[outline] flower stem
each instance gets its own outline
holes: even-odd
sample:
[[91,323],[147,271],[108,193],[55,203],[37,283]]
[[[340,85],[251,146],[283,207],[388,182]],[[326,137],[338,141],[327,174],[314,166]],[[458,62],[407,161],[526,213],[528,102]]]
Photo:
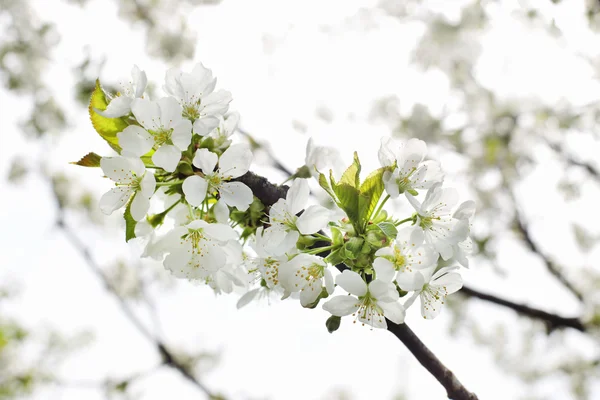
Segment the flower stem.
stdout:
[[413,221],[415,221],[415,216],[410,216],[412,217],[409,217],[400,221],[394,223],[395,226],[398,226],[406,222]]
[[164,182],[158,182],[156,183],[156,187],[167,186],[171,186],[183,183],[183,180],[174,180],[176,181]]
[[331,245],[333,246],[329,246],[312,249],[304,253],[307,254],[318,254],[328,250],[331,250],[335,248],[339,247],[339,245]]
[[331,243],[333,242],[332,239],[324,235],[317,233],[313,233],[312,235],[317,238],[322,239],[320,240],[326,241]]

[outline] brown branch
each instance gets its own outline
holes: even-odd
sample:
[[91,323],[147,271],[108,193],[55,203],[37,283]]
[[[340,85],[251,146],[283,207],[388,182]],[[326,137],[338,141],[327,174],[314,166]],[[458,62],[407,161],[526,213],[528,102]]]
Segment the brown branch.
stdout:
[[585,327],[583,323],[579,318],[569,317],[564,317],[534,308],[530,307],[526,305],[517,303],[464,286],[458,293],[471,298],[475,298],[486,301],[511,309],[521,315],[544,322],[549,332],[561,328],[571,328],[585,333]]
[[[440,361],[410,329],[406,324],[402,324],[398,325],[388,320],[388,330],[394,334],[408,349],[423,366],[443,385],[447,392],[449,398],[455,400],[477,400],[477,396],[466,389],[449,369],[443,365]],[[268,180],[250,172],[237,179],[241,182],[245,183],[252,190],[254,195],[266,205],[272,205],[280,198],[284,198],[288,190],[287,186],[281,186],[270,183]]]
[[387,319],[388,330],[396,336],[408,349],[415,357],[425,369],[431,373],[446,390],[448,399],[459,400],[476,400],[479,398],[473,393],[468,391],[452,372],[436,357],[405,323],[401,324],[395,324]]

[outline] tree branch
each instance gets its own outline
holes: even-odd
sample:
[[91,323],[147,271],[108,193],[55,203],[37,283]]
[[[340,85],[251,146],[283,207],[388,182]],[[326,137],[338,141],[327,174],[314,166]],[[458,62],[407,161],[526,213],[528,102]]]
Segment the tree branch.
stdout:
[[552,331],[556,329],[565,328],[572,328],[585,333],[585,327],[582,321],[578,318],[568,318],[537,309],[521,304],[509,301],[496,296],[484,293],[466,286],[463,286],[461,290],[458,293],[468,297],[475,298],[486,301],[509,308],[521,315],[534,319],[540,320],[546,324],[548,331]]
[[405,323],[401,324],[396,324],[387,319],[388,330],[396,336],[402,342],[421,364],[426,369],[431,373],[446,390],[448,399],[459,400],[476,400],[479,398],[473,393],[468,391],[457,378],[454,373],[444,366],[441,362],[425,345]]
[[[467,390],[450,370],[443,365],[440,361],[410,329],[406,324],[402,324],[398,325],[388,320],[388,330],[394,334],[409,350],[426,369],[443,385],[447,392],[449,398],[456,400],[477,400],[477,396]],[[251,172],[249,172],[237,179],[246,184],[253,191],[254,195],[266,205],[272,205],[280,198],[284,198],[288,190],[288,186],[281,186],[270,183],[268,180]]]

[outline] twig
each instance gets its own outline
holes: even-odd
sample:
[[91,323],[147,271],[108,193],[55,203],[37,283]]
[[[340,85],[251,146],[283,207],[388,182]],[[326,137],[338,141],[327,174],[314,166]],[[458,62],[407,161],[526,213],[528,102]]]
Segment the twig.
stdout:
[[401,324],[395,324],[387,319],[388,330],[396,336],[402,342],[421,364],[426,369],[431,373],[446,390],[448,399],[459,400],[476,400],[479,398],[473,393],[468,391],[464,386],[457,378],[452,371],[447,368],[426,346],[405,323]]
[[481,292],[466,286],[464,286],[458,293],[468,297],[475,298],[486,301],[509,308],[521,315],[534,319],[543,321],[546,325],[549,331],[562,328],[571,328],[585,333],[585,327],[582,321],[578,318],[571,317],[571,318],[564,317],[507,300],[496,296]]
[[[388,330],[398,337],[423,366],[443,385],[447,392],[449,398],[456,400],[477,400],[477,396],[467,390],[460,382],[451,371],[444,366],[437,358],[419,339],[410,329],[406,324],[397,325],[388,320]],[[274,204],[278,198],[284,198],[287,191],[287,186],[279,186],[271,183],[266,179],[250,172],[238,179],[249,186],[255,196],[264,203],[270,205]]]

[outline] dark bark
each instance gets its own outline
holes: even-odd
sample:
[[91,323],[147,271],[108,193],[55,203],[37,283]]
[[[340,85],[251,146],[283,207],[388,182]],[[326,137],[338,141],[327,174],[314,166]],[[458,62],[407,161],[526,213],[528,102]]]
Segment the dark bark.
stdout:
[[586,328],[579,318],[569,317],[564,317],[537,309],[521,304],[513,302],[488,294],[478,291],[469,287],[464,286],[458,293],[468,297],[476,298],[509,308],[521,315],[534,319],[540,320],[546,324],[548,331],[552,331],[561,328],[572,328],[584,332]]
[[424,368],[431,373],[446,390],[448,399],[459,400],[476,400],[479,398],[473,393],[468,391],[457,378],[452,371],[443,365],[440,361],[413,332],[406,323],[402,324],[395,324],[387,319],[388,330],[396,336],[408,349],[417,359]]

